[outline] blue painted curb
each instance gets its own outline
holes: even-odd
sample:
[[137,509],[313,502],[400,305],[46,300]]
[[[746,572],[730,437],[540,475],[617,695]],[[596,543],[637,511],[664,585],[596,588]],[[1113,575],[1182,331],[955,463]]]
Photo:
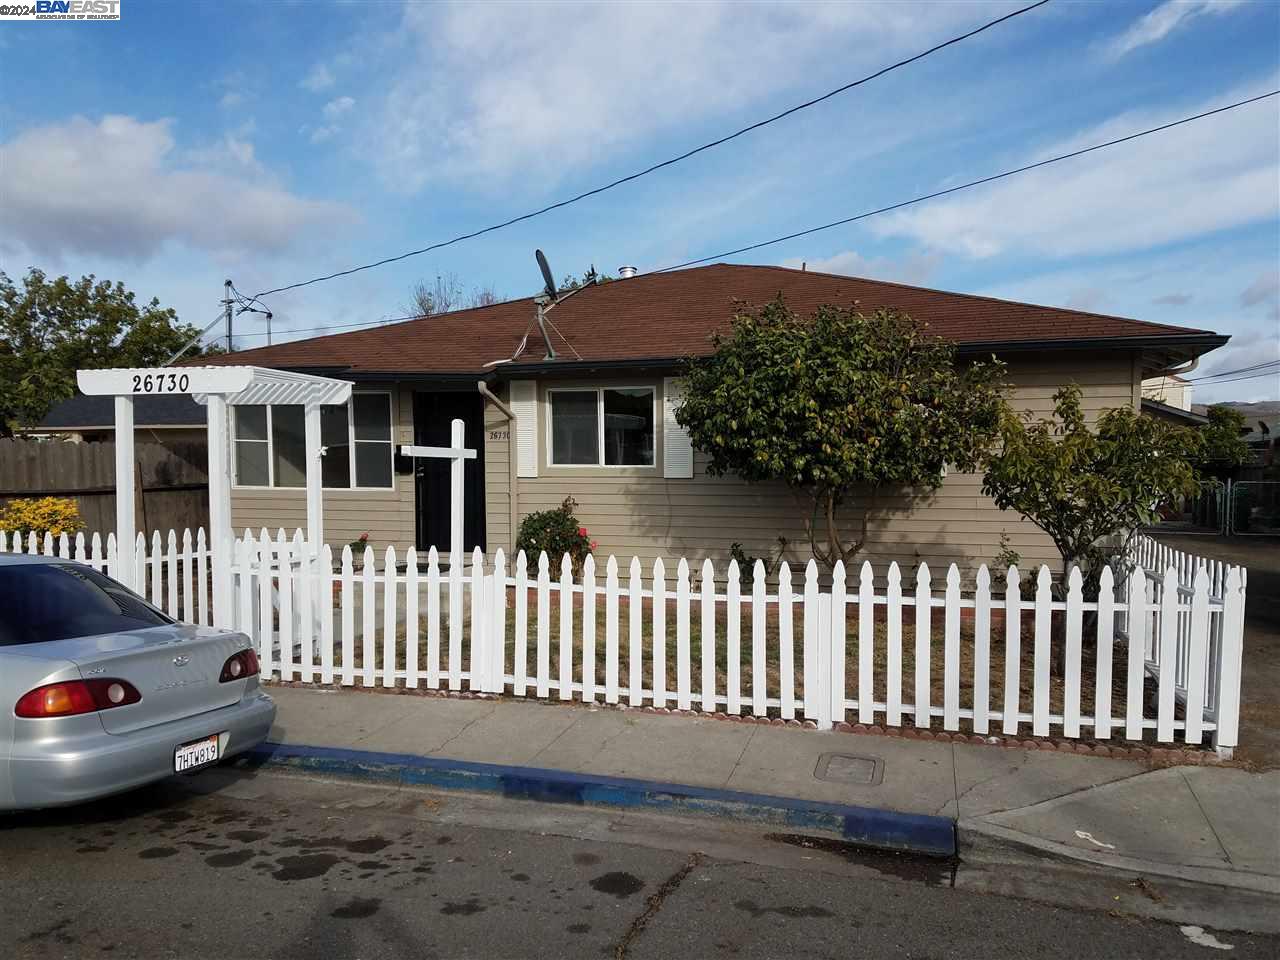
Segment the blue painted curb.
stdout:
[[651,809],[684,814],[697,814],[796,829],[821,830],[852,842],[884,849],[947,857],[956,855],[955,823],[949,818],[719,789],[554,770],[398,754],[267,742],[246,754],[264,763],[297,769],[399,784],[495,793],[508,797],[557,803]]

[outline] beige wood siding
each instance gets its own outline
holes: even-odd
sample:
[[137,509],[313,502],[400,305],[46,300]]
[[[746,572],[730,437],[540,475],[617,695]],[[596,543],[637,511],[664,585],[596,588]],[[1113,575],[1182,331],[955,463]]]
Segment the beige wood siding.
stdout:
[[[498,407],[486,400],[484,420],[485,452],[486,532],[487,552],[492,553],[499,548],[510,551],[511,545],[510,516],[510,470],[513,439],[512,426]],[[494,393],[505,399],[510,395],[504,384],[502,390],[494,389]]]
[[[395,474],[393,490],[323,490],[325,540],[337,550],[367,531],[370,543],[380,555],[388,545],[394,545],[400,555],[415,542],[415,501],[414,476]],[[256,535],[263,526],[273,535],[282,527],[290,537],[297,528],[306,529],[305,489],[247,489],[232,487],[231,513],[234,530],[240,532],[249,527]],[[392,384],[360,384],[359,390],[390,390],[392,394],[393,439],[396,446],[413,442],[413,393],[410,388]]]
[[[747,484],[733,477],[707,477],[705,456],[696,452],[693,479],[664,479],[661,468],[661,437],[655,438],[657,461],[652,469],[548,467],[545,446],[545,390],[556,383],[539,383],[539,477],[518,480],[519,515],[557,507],[569,494],[578,502],[577,517],[598,543],[597,556],[640,557],[647,566],[654,558],[725,561],[734,542],[741,542],[747,554],[762,555],[775,548],[778,535],[789,539],[788,560],[806,560],[810,556],[800,507],[783,484]],[[995,556],[1003,532],[1026,563],[1055,562],[1057,555],[1045,534],[1013,513],[999,510],[981,492],[981,475],[950,474],[937,492],[915,499],[901,493],[883,497],[887,510],[872,521],[865,556],[880,570],[893,560],[913,566],[922,560],[934,565],[956,562],[967,570]],[[1050,357],[1015,356],[1009,362],[1015,405],[1039,415],[1052,410],[1052,396],[1061,385],[1073,381],[1082,387],[1084,408],[1092,421],[1105,409],[1133,405],[1141,387],[1131,356],[1121,353],[1100,358],[1085,354]],[[486,448],[489,549],[510,548],[507,517],[507,441],[490,439]],[[655,384],[661,401],[662,377],[654,376],[592,381],[594,385]],[[505,421],[491,404],[488,423],[492,429],[506,429]]]

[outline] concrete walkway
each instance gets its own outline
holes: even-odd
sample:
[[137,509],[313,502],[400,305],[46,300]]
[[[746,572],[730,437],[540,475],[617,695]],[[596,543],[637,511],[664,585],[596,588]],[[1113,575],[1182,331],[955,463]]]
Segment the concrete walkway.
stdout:
[[270,739],[284,744],[402,754],[646,780],[947,817],[957,822],[961,848],[1005,844],[1122,870],[1280,894],[1280,771],[1254,775],[1238,769],[1187,767],[1153,770],[1134,762],[1069,754],[867,736],[529,701],[453,699],[271,687],[280,711]]

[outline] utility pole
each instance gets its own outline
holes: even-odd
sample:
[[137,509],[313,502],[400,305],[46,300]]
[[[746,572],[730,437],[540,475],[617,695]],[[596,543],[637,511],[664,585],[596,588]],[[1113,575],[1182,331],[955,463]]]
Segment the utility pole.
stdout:
[[232,281],[228,278],[224,283],[224,312],[226,343],[227,353],[233,352],[233,314]]

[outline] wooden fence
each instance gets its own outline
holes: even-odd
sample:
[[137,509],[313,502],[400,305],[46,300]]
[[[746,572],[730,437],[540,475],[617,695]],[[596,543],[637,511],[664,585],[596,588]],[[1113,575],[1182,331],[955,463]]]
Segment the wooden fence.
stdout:
[[[705,560],[697,584],[685,559],[669,572],[660,559],[646,572],[636,558],[623,570],[612,556],[599,568],[590,556],[577,578],[566,556],[554,573],[545,553],[531,565],[522,552],[511,566],[501,550],[490,561],[477,549],[468,564],[443,568],[434,549],[424,558],[366,549],[359,564],[348,546],[336,555],[327,544],[316,555],[298,530],[292,539],[262,531],[235,541],[230,610],[208,610],[207,569],[222,558],[208,556],[203,533],[138,538],[136,584],[172,616],[241,629],[256,641],[265,676],[311,683],[455,690],[810,720],[824,730],[841,721],[1000,734],[1201,743],[1207,735],[1223,754],[1237,745],[1246,583],[1244,569],[1197,563],[1140,544],[1131,570],[1118,581],[1106,569],[1097,600],[1085,601],[1079,571],[1072,571],[1065,600],[1055,600],[1050,572],[978,571],[975,590],[966,595],[954,564],[938,584],[924,563],[909,583],[895,563],[880,583],[867,563],[851,579],[838,564],[828,588],[820,584],[815,562],[794,574],[785,562],[771,581],[760,562],[748,573],[731,562],[724,578]],[[116,562],[113,538],[37,539],[0,533],[0,548],[77,557],[109,571]]]
[[[115,449],[112,441],[82,442],[17,438],[0,440],[0,507],[10,499],[52,496],[74,498],[87,530],[107,530],[115,528]],[[207,449],[197,441],[167,444],[143,442],[135,446],[138,480],[135,510],[140,530],[194,529],[208,523]]]

